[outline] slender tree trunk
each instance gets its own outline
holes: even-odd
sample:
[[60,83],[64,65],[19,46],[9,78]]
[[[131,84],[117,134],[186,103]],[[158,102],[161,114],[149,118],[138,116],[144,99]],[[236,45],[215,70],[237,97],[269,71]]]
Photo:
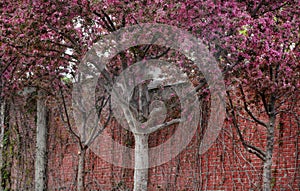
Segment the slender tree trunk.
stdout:
[[84,191],[85,183],[84,184],[85,174],[85,163],[86,151],[87,149],[80,146],[79,148],[80,150],[78,162],[78,166],[77,179],[77,190],[80,191]]
[[[3,143],[4,133],[5,117],[5,103],[4,101],[0,103],[1,104],[0,111],[0,129],[1,127],[0,132],[0,169],[2,168],[3,162]],[[4,190],[1,183],[2,183],[2,175],[0,172],[0,191],[3,191]]]
[[36,149],[35,170],[35,190],[37,191],[41,191],[46,190],[46,167],[47,137],[47,129],[46,125],[47,121],[46,122],[47,116],[47,109],[45,103],[45,94],[42,90],[38,91],[37,108],[37,122],[36,143]]
[[147,191],[148,177],[149,154],[148,151],[148,139],[149,135],[147,134],[136,134],[134,135],[135,139],[135,162],[134,181],[134,191]]
[[266,160],[264,161],[263,170],[263,191],[271,191],[272,187],[272,160],[274,144],[274,129],[276,117],[275,115],[271,115],[270,118],[268,127],[267,132],[267,137],[266,156]]
[[2,161],[1,172],[2,180],[1,185],[4,191],[5,190],[11,190],[12,181],[11,181],[12,161],[13,157],[13,153],[11,149],[10,149],[12,145],[11,140],[11,131],[12,131],[9,123],[10,121],[10,115],[9,117],[10,111],[10,107],[7,102],[4,106],[4,124],[5,128],[1,129],[5,131],[3,132],[2,145]]

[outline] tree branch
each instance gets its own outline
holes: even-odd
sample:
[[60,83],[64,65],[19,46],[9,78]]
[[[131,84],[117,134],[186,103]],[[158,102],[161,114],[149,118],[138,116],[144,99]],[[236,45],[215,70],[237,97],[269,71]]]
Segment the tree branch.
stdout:
[[255,18],[257,13],[262,6],[265,2],[265,0],[262,0],[256,8],[252,11],[251,16],[251,17]]
[[58,29],[52,25],[48,22],[46,22],[49,28],[56,32],[57,33],[61,35],[67,39],[73,44],[74,44],[76,48],[80,48],[79,44],[75,41],[77,40],[74,40],[71,36],[66,34],[62,32]]
[[116,31],[116,28],[110,18],[109,15],[108,15],[103,11],[105,10],[101,10],[101,11],[104,16],[103,16],[95,10],[93,12],[96,16],[100,17],[103,22],[104,22],[104,26],[103,27],[107,29],[109,32],[113,32]]
[[[265,159],[266,155],[264,151],[263,151],[257,147],[254,146],[250,144],[245,141],[238,124],[234,110],[233,104],[229,91],[226,91],[228,99],[229,99],[230,111],[233,120],[233,124],[235,128],[236,129],[241,142],[242,142],[242,144],[247,151],[253,154],[254,154],[262,160],[265,161]],[[228,109],[226,109],[226,112],[229,113]]]
[[71,125],[68,113],[66,104],[65,99],[63,93],[62,87],[60,86],[59,86],[62,99],[63,103],[63,105],[67,121],[67,124],[69,132],[74,136],[75,136],[81,146],[81,141],[79,136],[75,133],[71,126]]
[[109,23],[111,27],[112,30],[115,31],[116,31],[116,28],[113,23],[109,16],[110,15],[108,15],[103,11],[105,10],[101,10],[106,19]]
[[264,107],[266,113],[268,113],[268,106],[265,95],[263,92],[259,92],[260,97],[261,96]]
[[265,127],[267,127],[267,124],[264,122],[260,120],[255,116],[254,115],[249,109],[248,106],[245,95],[243,89],[241,85],[239,85],[240,91],[241,89],[242,99],[244,104],[244,108],[245,110],[252,119],[257,123]]
[[8,68],[17,58],[18,57],[14,57],[5,67],[1,72],[0,74],[2,77],[2,75]]
[[150,59],[158,59],[165,55],[169,52],[170,48],[167,48],[164,52],[160,52],[162,53],[155,55],[157,56],[151,56]]
[[108,117],[104,124],[102,129],[99,129],[96,133],[96,130],[99,128],[95,127],[94,126],[93,131],[90,137],[86,143],[87,146],[89,147],[93,142],[103,131],[108,125],[109,122],[111,118],[112,110],[111,108],[110,95],[105,102],[106,103],[103,103],[102,107],[100,107],[98,114],[99,119],[101,114],[101,113],[103,109],[106,105],[108,102],[109,104],[109,112]]
[[153,127],[151,127],[148,129],[146,130],[148,131],[152,132],[151,133],[156,131],[157,130],[161,129],[168,126],[178,123],[179,123],[183,120],[179,119],[173,119],[173,120],[163,123]]

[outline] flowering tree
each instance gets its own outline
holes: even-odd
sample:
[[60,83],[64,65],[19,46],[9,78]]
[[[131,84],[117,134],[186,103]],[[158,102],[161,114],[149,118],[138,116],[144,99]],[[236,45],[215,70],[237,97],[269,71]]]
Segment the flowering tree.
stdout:
[[[130,1],[63,1],[43,2],[25,0],[21,2],[1,1],[1,31],[0,35],[1,55],[1,96],[5,94],[9,95],[26,87],[33,87],[44,90],[51,94],[57,91],[62,95],[70,90],[63,81],[68,73],[73,75],[82,57],[92,45],[104,36],[125,26],[147,22],[173,25],[186,30],[204,41],[207,46],[213,53],[223,71],[228,88],[228,114],[239,135],[244,147],[263,161],[263,190],[271,190],[271,172],[274,138],[274,129],[277,117],[282,112],[286,112],[286,105],[299,94],[299,15],[299,2],[295,0],[279,1],[260,0],[230,1],[211,0],[205,1],[193,1],[179,2],[170,0],[164,1],[154,0],[134,2]],[[160,57],[182,63],[183,70],[190,71],[194,68],[183,56],[175,52],[175,56],[167,48],[148,46],[131,47],[130,52],[122,52],[110,63],[113,73],[117,75],[128,67],[132,62],[155,57]],[[266,129],[266,148],[259,148],[246,141],[241,132],[241,128],[237,119],[237,114],[245,116]],[[79,137],[72,129],[69,122],[68,128],[77,139],[82,155],[78,174],[78,190],[84,190],[84,154],[88,144]],[[196,83],[204,79],[202,75],[192,77]],[[147,179],[146,173],[142,173],[144,177],[139,179]],[[238,111],[242,107],[244,111]]]
[[[236,22],[232,27],[237,29],[234,31],[227,31],[228,36],[224,37],[224,45],[219,45],[220,58],[221,62],[232,65],[237,64],[230,73],[229,87],[233,88],[234,94],[241,93],[235,97],[242,102],[233,104],[230,90],[228,90],[229,107],[231,112],[232,121],[237,130],[243,145],[248,151],[253,153],[263,160],[263,190],[271,190],[271,171],[276,121],[278,115],[289,110],[293,99],[297,99],[299,88],[299,18],[295,16],[295,7],[299,6],[299,2],[291,1],[282,3],[258,1],[254,4],[252,8],[248,6],[249,14],[244,17],[238,26]],[[246,142],[240,130],[239,124],[237,120],[237,109],[240,105],[244,110],[243,116],[247,116],[256,123],[266,128],[266,144],[265,148],[260,149]],[[230,36],[230,32],[235,33],[235,37]],[[239,80],[234,80],[233,75]],[[263,109],[260,108],[263,104]]]
[[[230,118],[235,126],[241,141],[245,148],[263,161],[263,182],[262,186],[264,190],[271,190],[271,171],[274,141],[274,129],[277,117],[280,113],[288,111],[292,100],[298,100],[295,96],[299,95],[299,44],[299,2],[291,0],[283,2],[279,1],[258,1],[202,1],[176,2],[170,1],[144,2],[147,7],[137,3],[125,3],[130,9],[129,13],[135,22],[160,22],[177,26],[184,28],[203,40],[214,54],[223,69],[226,82],[228,86],[228,106]],[[236,115],[240,106],[245,111],[240,113],[266,129],[266,144],[265,148],[259,148],[246,141],[242,134]],[[233,102],[232,93],[239,102]],[[122,5],[122,2],[118,2],[117,10]],[[143,10],[138,8],[143,6]]]
[[[70,28],[75,23],[76,15],[71,15],[63,4],[45,4],[41,2],[34,2],[30,1],[16,2],[3,1],[1,7],[1,25],[2,29],[1,36],[1,79],[3,83],[1,83],[1,96],[10,96],[24,90],[24,88],[35,88],[43,96],[38,98],[37,135],[37,141],[36,162],[35,189],[40,190],[45,189],[45,175],[46,143],[47,139],[45,115],[46,106],[44,102],[46,96],[57,97],[60,90],[63,96],[63,91],[68,91],[68,87],[63,81],[66,75],[70,75],[73,70],[73,65],[79,60],[78,56],[82,51],[73,51],[85,47],[80,42],[73,40],[77,35],[76,29],[67,32],[59,31],[60,25],[66,25]],[[59,16],[65,16],[65,20],[60,20]],[[69,127],[70,132],[76,136],[71,127]],[[46,9],[48,5],[52,9]],[[60,11],[55,12],[56,8]]]
[[[228,108],[230,119],[235,127],[243,145],[248,151],[254,154],[263,161],[263,182],[262,186],[263,190],[271,190],[271,171],[276,121],[277,117],[280,113],[289,111],[292,101],[297,99],[299,88],[299,20],[298,13],[299,1],[256,1],[210,2],[203,7],[199,5],[191,9],[200,12],[207,9],[207,17],[194,17],[194,21],[199,21],[190,29],[195,31],[199,30],[202,37],[208,40],[208,44],[214,52],[225,72],[226,81],[228,85]],[[243,136],[239,122],[236,117],[241,115],[254,121],[256,124],[265,128],[266,132],[265,148],[259,148],[246,141],[248,139]],[[238,109],[243,108],[244,112]],[[191,17],[186,18],[188,21]]]

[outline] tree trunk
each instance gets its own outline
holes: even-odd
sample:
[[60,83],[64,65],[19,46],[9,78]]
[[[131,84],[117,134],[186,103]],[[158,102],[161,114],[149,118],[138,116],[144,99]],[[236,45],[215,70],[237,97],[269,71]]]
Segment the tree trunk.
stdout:
[[[0,129],[1,127],[0,132],[0,169],[2,168],[3,162],[3,155],[2,157],[3,151],[3,143],[4,133],[5,117],[5,103],[4,101],[0,103],[1,104],[0,111]],[[2,186],[2,174],[0,174],[0,191],[3,191],[4,190]]]
[[134,135],[135,139],[135,161],[134,180],[134,191],[147,191],[148,177],[148,167],[149,163],[148,143],[148,139],[149,135],[147,134],[136,134]]
[[10,108],[8,104],[6,103],[4,106],[4,115],[3,113],[4,121],[4,127],[6,127],[1,130],[3,130],[2,145],[2,159],[1,174],[2,178],[1,181],[1,186],[3,189],[4,190],[11,190],[12,183],[11,176],[13,156],[13,152],[11,149],[12,145],[11,138],[11,134],[10,134],[12,130],[9,123],[10,121],[10,115],[9,117],[10,112]]
[[46,190],[46,152],[47,146],[46,148],[47,142],[47,129],[46,125],[47,111],[45,103],[45,93],[40,90],[39,92],[38,90],[37,109],[37,121],[36,142],[36,149],[35,170],[35,190],[37,191],[41,191]]
[[272,187],[272,160],[274,144],[274,127],[276,118],[275,115],[271,116],[270,115],[269,126],[268,124],[267,135],[267,141],[266,152],[266,156],[263,167],[263,191],[271,191]]
[[87,149],[80,146],[79,148],[80,150],[78,162],[78,166],[77,179],[77,190],[80,191],[84,191],[85,183],[84,185],[85,173],[85,159],[86,151]]

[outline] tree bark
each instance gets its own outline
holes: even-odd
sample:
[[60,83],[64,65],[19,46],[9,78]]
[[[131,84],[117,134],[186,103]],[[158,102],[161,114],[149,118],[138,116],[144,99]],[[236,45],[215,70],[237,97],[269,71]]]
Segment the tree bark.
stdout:
[[275,115],[271,115],[270,117],[269,124],[267,130],[267,138],[266,153],[266,157],[263,166],[263,191],[271,191],[272,187],[272,160],[274,144],[274,129],[276,117]]
[[147,134],[134,134],[135,140],[135,161],[134,180],[134,191],[147,191],[148,177],[149,154],[148,145],[148,139],[149,135]]
[[47,129],[46,125],[47,121],[46,122],[47,116],[47,109],[45,103],[45,93],[39,89],[38,93],[37,106],[37,122],[36,143],[36,149],[35,170],[35,190],[37,191],[41,191],[46,190],[46,167],[47,137]]
[[81,145],[80,147],[79,150],[80,148],[78,163],[77,180],[77,190],[80,191],[84,191],[85,183],[84,181],[85,177],[85,159],[86,151],[87,149],[82,147]]
[[[4,133],[5,117],[5,103],[4,101],[0,103],[1,104],[0,111],[0,129],[1,127],[0,132],[0,169],[2,168],[3,162],[3,143]],[[0,174],[0,191],[2,191],[5,189],[2,186],[2,174]]]

